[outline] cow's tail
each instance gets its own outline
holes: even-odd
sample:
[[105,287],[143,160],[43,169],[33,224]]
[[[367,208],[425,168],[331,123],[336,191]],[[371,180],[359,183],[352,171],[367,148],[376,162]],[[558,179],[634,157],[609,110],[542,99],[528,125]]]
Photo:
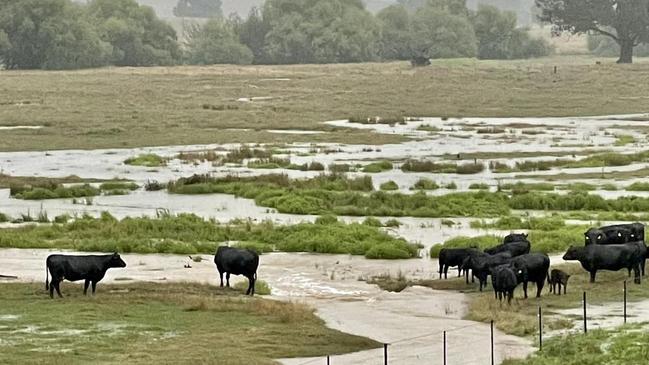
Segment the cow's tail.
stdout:
[[48,290],[49,290],[49,267],[47,261],[46,264],[46,276],[45,289]]

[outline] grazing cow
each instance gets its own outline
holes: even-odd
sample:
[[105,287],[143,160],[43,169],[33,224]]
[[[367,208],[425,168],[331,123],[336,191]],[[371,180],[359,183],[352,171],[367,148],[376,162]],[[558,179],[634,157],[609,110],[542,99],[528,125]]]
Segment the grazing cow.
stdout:
[[530,253],[531,246],[530,242],[526,240],[520,241],[510,241],[484,250],[484,252],[492,255],[497,254],[503,252],[509,252],[513,258],[514,257]]
[[415,56],[411,58],[411,63],[412,67],[416,67],[429,66],[431,63],[430,58],[422,56]]
[[594,284],[596,277],[597,270],[604,270],[617,271],[623,269],[633,270],[635,275],[634,282],[640,285],[640,267],[646,256],[646,249],[643,251],[640,244],[634,243],[629,244],[609,245],[601,245],[593,244],[582,247],[571,246],[562,258],[565,260],[578,260],[583,268],[590,273],[590,282]]
[[[63,297],[60,291],[60,283],[64,280],[72,281],[85,280],[84,289],[84,295],[86,295],[88,287],[92,282],[92,294],[95,293],[97,283],[102,280],[106,272],[110,268],[126,268],[126,264],[117,253],[109,255],[89,256],[51,255],[46,259],[46,281],[45,286],[52,298],[55,289],[59,297]],[[52,278],[51,285],[49,282],[48,271]]]
[[[568,281],[571,275],[568,274],[561,270],[553,269],[547,278],[548,283],[550,286],[550,293],[554,292],[556,294],[561,295],[561,289],[563,285],[563,291],[566,295],[567,285]],[[557,284],[558,286],[558,292],[557,289]]]
[[540,253],[531,253],[512,258],[511,262],[513,270],[516,272],[519,283],[523,283],[524,297],[528,299],[527,290],[528,282],[534,282],[537,287],[537,293],[536,298],[540,297],[547,275],[548,270],[550,266],[550,260],[547,255]]
[[518,284],[517,276],[513,269],[510,265],[500,265],[502,266],[497,266],[491,269],[492,283],[496,299],[501,301],[506,297],[509,305],[514,295],[514,291]]
[[461,274],[462,268],[462,264],[465,258],[469,256],[474,253],[479,252],[479,250],[472,248],[443,248],[440,252],[438,257],[439,265],[439,276],[441,280],[442,275],[443,273],[446,280],[447,276],[448,268],[456,266],[458,267],[458,278]]
[[253,296],[255,291],[255,283],[257,279],[257,271],[259,264],[259,257],[257,253],[249,249],[242,249],[222,246],[217,249],[214,260],[220,276],[220,286],[223,287],[223,274],[226,273],[227,287],[230,287],[229,279],[231,274],[236,275],[242,275],[248,278],[249,284],[246,294]]
[[508,252],[502,252],[494,255],[490,255],[485,253],[475,254],[470,257],[468,266],[479,281],[479,289],[480,291],[487,286],[487,279],[491,272],[491,268],[509,263],[512,258],[511,254]]

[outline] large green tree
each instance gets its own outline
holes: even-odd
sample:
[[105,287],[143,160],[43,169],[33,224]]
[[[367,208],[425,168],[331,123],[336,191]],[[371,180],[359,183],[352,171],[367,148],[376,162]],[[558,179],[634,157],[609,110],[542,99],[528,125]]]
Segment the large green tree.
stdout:
[[250,11],[247,19],[243,20],[236,15],[230,18],[229,21],[238,37],[240,42],[248,47],[252,52],[254,56],[254,63],[259,64],[268,63],[268,57],[265,50],[266,36],[270,30],[269,22],[263,17],[261,12],[258,8],[254,7]]
[[250,49],[239,42],[239,39],[229,24],[219,20],[211,20],[199,27],[189,33],[189,38],[186,49],[188,63],[193,64],[209,65],[214,64],[250,64],[253,60],[253,55]]
[[221,0],[179,0],[176,6],[173,10],[174,15],[178,17],[209,18],[223,17]]
[[541,20],[552,23],[556,32],[586,33],[603,35],[612,38],[620,47],[620,55],[617,63],[631,63],[632,61],[634,47],[649,40],[649,0],[536,0],[536,4],[541,10]]
[[85,15],[82,6],[74,4],[68,0],[20,0],[18,1],[0,3],[0,59],[6,68],[35,69],[41,68],[48,69],[68,69],[94,67],[104,65],[107,60],[108,45],[102,41]]
[[410,21],[410,15],[407,10],[403,5],[392,5],[380,11],[377,15],[381,25],[381,58],[391,60],[406,60],[411,58],[410,45],[411,36]]
[[377,57],[379,46],[379,23],[365,8],[361,0],[269,0],[264,4],[263,17],[270,29],[265,39],[265,51],[272,63],[311,63],[356,62],[372,60]]
[[410,45],[413,58],[446,58],[475,57],[477,50],[477,42],[473,28],[468,18],[462,15],[455,15],[446,10],[436,7],[426,6],[417,10],[412,19],[412,39]]
[[177,63],[181,55],[175,30],[168,24],[159,19],[152,8],[140,5],[134,0],[92,0],[88,6],[88,11],[96,25],[101,38],[112,46],[111,63],[118,66],[140,66],[169,65]]

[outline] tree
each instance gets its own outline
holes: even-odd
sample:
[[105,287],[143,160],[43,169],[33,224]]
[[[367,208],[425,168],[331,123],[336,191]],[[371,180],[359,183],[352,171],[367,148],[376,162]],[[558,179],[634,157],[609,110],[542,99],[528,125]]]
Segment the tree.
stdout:
[[248,17],[245,21],[241,20],[238,16],[231,17],[229,21],[238,37],[240,42],[248,47],[252,52],[254,56],[254,63],[259,64],[268,63],[268,57],[265,51],[265,46],[266,36],[270,30],[270,26],[257,7],[253,7],[250,11]]
[[541,20],[552,23],[557,33],[562,32],[599,34],[612,38],[620,47],[620,55],[617,63],[631,63],[632,61],[634,47],[649,40],[649,0],[536,0],[536,4],[542,10]]
[[381,50],[380,52],[381,58],[391,60],[408,60],[411,56],[409,47],[410,39],[410,16],[406,8],[401,5],[392,5],[380,11],[377,15],[381,25]]
[[5,67],[17,69],[69,69],[95,67],[107,64],[108,45],[100,39],[94,28],[87,19],[81,6],[72,3],[68,0],[22,0],[4,4],[0,13],[0,58]]
[[174,15],[177,17],[210,18],[220,18],[223,16],[222,11],[222,4],[221,0],[179,0],[176,6],[173,10]]
[[478,58],[483,59],[509,59],[535,57],[547,55],[549,52],[549,46],[541,39],[532,39],[525,30],[516,28],[516,17],[515,13],[507,11],[502,12],[493,6],[481,5],[471,18],[478,42]]
[[379,48],[379,25],[375,18],[365,10],[362,0],[269,0],[264,4],[263,17],[269,28],[265,41],[264,49],[271,63],[311,63],[356,62],[372,60],[376,58]]
[[152,8],[138,5],[134,0],[94,0],[88,4],[88,11],[96,25],[100,36],[103,40],[111,45],[111,63],[118,66],[138,66],[171,65],[177,63],[181,55],[180,49],[178,45],[176,32],[170,25],[158,19]]
[[199,27],[190,32],[187,44],[187,63],[194,64],[208,65],[215,64],[251,64],[254,56],[249,48],[240,43],[237,36],[228,24],[218,20],[210,20],[201,27]]
[[466,17],[459,15],[454,15],[441,9],[427,6],[418,10],[413,17],[412,22],[412,29],[411,42],[410,46],[412,58],[446,58],[475,57],[477,50],[477,42],[473,28],[469,21]]

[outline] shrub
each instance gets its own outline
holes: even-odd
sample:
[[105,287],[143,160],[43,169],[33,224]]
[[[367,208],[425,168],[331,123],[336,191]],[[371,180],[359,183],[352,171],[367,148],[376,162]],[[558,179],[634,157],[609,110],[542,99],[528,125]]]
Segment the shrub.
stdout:
[[429,179],[425,178],[421,178],[414,184],[413,189],[420,190],[434,190],[439,189],[439,185],[435,182]]
[[399,187],[397,183],[393,181],[390,181],[383,183],[380,185],[380,189],[384,191],[392,191],[399,190]]
[[315,219],[315,224],[320,224],[325,225],[338,223],[338,218],[334,215],[328,214],[320,216]]
[[465,164],[459,165],[456,168],[456,173],[459,174],[476,174],[482,172],[485,168],[484,164],[480,163],[469,163]]
[[401,222],[395,219],[389,219],[389,220],[385,222],[385,227],[389,227],[396,228],[400,227],[402,224]]
[[469,186],[469,189],[474,190],[489,190],[489,185],[485,183],[474,183]]
[[451,190],[456,190],[457,188],[457,186],[455,182],[452,182],[447,184],[443,187],[446,189]]
[[383,225],[380,220],[377,219],[373,217],[367,217],[363,222],[364,225],[366,225],[374,227],[382,227]]

